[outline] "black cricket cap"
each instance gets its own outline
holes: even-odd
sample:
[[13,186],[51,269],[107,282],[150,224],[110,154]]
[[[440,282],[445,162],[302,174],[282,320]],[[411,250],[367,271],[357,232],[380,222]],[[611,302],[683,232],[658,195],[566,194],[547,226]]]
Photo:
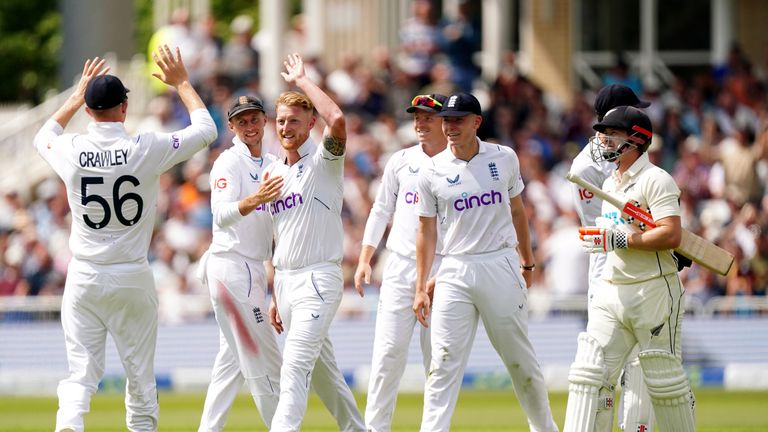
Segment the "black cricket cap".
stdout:
[[608,128],[623,130],[630,135],[629,140],[635,142],[642,151],[646,151],[651,141],[653,130],[651,121],[647,115],[637,108],[629,106],[621,106],[608,111],[602,121],[594,125],[593,129],[599,132],[603,132]]
[[413,98],[410,105],[405,111],[409,113],[413,113],[418,110],[434,113],[440,112],[448,99],[447,96],[440,94],[428,94],[426,95],[418,95]]
[[438,115],[442,117],[462,117],[471,114],[482,115],[482,110],[479,101],[472,94],[466,93],[457,93],[450,96]]
[[640,100],[634,92],[627,86],[620,84],[612,84],[602,88],[597,95],[594,104],[595,113],[599,116],[605,116],[608,111],[619,106],[630,106],[638,108],[645,108],[649,106],[650,102]]
[[91,79],[87,85],[84,97],[86,105],[91,109],[98,110],[103,110],[112,108],[120,104],[126,100],[129,89],[125,88],[123,84],[119,78],[113,75],[104,74],[106,75],[99,75]]
[[263,112],[265,112],[262,101],[258,98],[254,96],[238,96],[228,112],[227,117],[229,121],[235,116],[243,112],[251,110],[257,110]]

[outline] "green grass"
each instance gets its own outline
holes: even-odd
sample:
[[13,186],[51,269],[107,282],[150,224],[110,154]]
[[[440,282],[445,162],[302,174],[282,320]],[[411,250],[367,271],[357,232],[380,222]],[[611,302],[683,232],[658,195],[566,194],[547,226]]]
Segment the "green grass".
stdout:
[[[727,392],[720,390],[700,389],[696,391],[697,401],[697,432],[755,432],[768,430],[768,392]],[[526,420],[513,394],[509,391],[462,391],[454,417],[452,431],[528,431]],[[57,401],[52,397],[15,397],[5,396],[0,398],[0,431],[52,431],[54,426]],[[203,394],[160,393],[161,412],[160,431],[193,431],[197,429],[204,398]],[[86,427],[88,431],[125,431],[123,399],[121,394],[100,394],[93,397],[91,411],[86,417]],[[250,397],[242,394],[236,401],[227,424],[227,431],[261,431],[265,430]],[[399,396],[393,430],[400,431],[418,430],[421,413],[421,395],[405,394]],[[302,431],[337,431],[334,421],[317,398],[313,394]],[[550,398],[556,422],[562,427],[567,395],[563,393],[551,393]],[[365,397],[357,395],[358,402],[361,406]]]

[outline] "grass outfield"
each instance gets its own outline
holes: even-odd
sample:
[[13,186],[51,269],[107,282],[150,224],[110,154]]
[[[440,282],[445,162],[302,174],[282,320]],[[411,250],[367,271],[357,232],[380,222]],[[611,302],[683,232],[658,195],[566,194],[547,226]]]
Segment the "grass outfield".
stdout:
[[[731,392],[698,389],[697,394],[697,431],[702,432],[755,432],[768,430],[768,392]],[[520,408],[511,392],[493,391],[462,391],[453,420],[453,431],[528,431],[527,424]],[[53,397],[16,397],[2,396],[0,400],[0,431],[52,431],[54,426],[57,401]],[[161,408],[160,431],[193,431],[197,429],[204,398],[203,394],[160,393]],[[98,394],[92,400],[91,413],[86,416],[86,429],[90,431],[125,431],[123,396],[118,394]],[[266,431],[249,396],[241,394],[236,401],[230,416],[226,431]],[[421,395],[405,394],[399,396],[393,431],[417,431],[421,414]],[[333,431],[337,429],[333,420],[317,398],[313,394],[302,431]],[[566,393],[552,393],[550,397],[556,421],[561,427],[565,412]],[[365,398],[357,394],[359,403]]]

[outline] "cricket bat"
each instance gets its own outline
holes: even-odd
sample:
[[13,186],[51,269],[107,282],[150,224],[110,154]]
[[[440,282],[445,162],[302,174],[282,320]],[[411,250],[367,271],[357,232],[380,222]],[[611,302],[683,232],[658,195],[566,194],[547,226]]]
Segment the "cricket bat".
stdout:
[[[733,264],[734,258],[729,252],[709,241],[683,228],[681,242],[676,251],[700,265],[721,275],[726,275]],[[618,198],[604,191],[599,187],[569,172],[565,177],[570,181],[590,191],[597,197],[621,210],[623,214],[634,219],[634,225],[644,224],[649,229],[656,226],[650,213],[630,202],[623,202]]]

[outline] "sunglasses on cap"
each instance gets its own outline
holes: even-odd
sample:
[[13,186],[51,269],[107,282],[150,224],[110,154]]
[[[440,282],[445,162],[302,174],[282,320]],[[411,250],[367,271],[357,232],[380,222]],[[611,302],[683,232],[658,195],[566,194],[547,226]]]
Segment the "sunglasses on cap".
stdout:
[[440,108],[444,105],[441,102],[433,98],[428,95],[418,95],[413,98],[411,102],[411,106],[424,106],[432,108]]

